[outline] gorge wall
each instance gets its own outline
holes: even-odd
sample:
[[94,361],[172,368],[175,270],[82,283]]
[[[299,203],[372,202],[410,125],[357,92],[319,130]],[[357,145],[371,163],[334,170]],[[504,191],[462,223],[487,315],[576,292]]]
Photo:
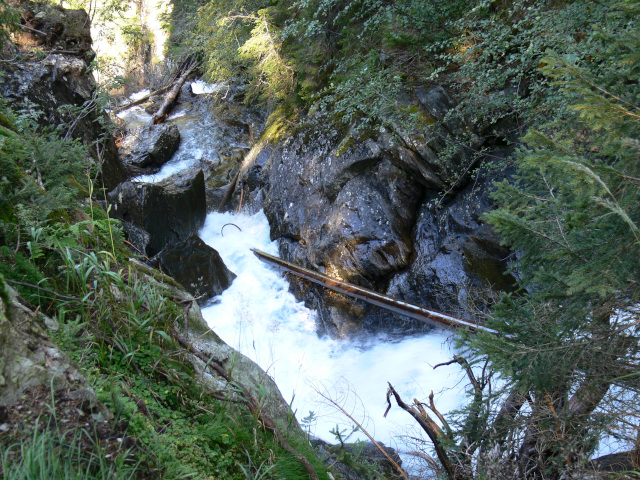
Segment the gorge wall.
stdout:
[[[505,274],[509,252],[480,217],[491,207],[490,186],[495,176],[484,166],[502,158],[509,152],[495,148],[481,157],[473,155],[491,139],[487,131],[484,136],[469,132],[469,126],[448,119],[447,112],[456,105],[441,86],[414,90],[403,101],[421,113],[425,128],[410,132],[384,130],[368,133],[366,139],[359,141],[333,127],[331,119],[319,117],[307,118],[292,135],[263,156],[264,208],[283,258],[340,279],[435,309],[470,317],[476,316],[489,301],[493,291],[510,287],[514,280]],[[319,332],[338,336],[379,331],[400,335],[415,333],[430,327],[294,280],[292,289],[311,306],[319,311]],[[459,147],[452,153],[446,152],[455,137],[465,132],[471,143]],[[472,177],[471,169],[481,168],[481,174]]]

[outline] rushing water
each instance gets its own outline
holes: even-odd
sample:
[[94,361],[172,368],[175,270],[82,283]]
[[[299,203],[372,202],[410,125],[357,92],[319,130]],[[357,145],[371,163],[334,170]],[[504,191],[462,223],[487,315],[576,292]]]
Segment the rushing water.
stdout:
[[[249,249],[256,248],[274,255],[278,254],[276,242],[270,242],[268,221],[261,211],[256,216],[210,213],[199,236],[219,252],[226,264],[237,276],[231,287],[215,299],[215,303],[203,310],[203,315],[212,329],[230,345],[258,363],[273,378],[301,421],[314,411],[313,420],[305,424],[312,434],[331,442],[337,441],[331,430],[337,428],[349,432],[353,423],[325,400],[318,392],[333,399],[359,422],[377,440],[403,450],[407,443],[402,435],[423,436],[408,414],[394,406],[385,419],[387,382],[391,383],[409,404],[414,398],[425,399],[433,389],[437,406],[444,414],[462,403],[463,374],[457,366],[443,366],[434,371],[433,366],[451,359],[452,355],[448,332],[440,331],[417,337],[409,337],[400,341],[379,336],[365,339],[340,340],[317,336],[314,311],[308,309],[288,291],[288,284],[281,274],[260,261]],[[231,146],[229,140],[221,137],[219,122],[206,101],[190,101],[178,106],[167,122],[177,125],[181,133],[181,145],[169,162],[156,174],[137,177],[137,181],[156,182],[202,161],[216,162],[221,146]],[[151,116],[139,107],[135,107],[119,114],[130,128],[149,123]],[[194,94],[218,91],[220,86],[193,82]],[[357,433],[350,440],[367,438],[361,433]]]
[[426,335],[392,342],[382,336],[365,340],[337,340],[326,337],[321,338],[316,334],[315,313],[296,300],[288,290],[288,284],[281,274],[260,261],[249,249],[256,248],[277,256],[277,245],[269,239],[269,226],[262,211],[254,216],[211,213],[199,235],[219,252],[226,264],[237,276],[231,287],[216,299],[216,303],[202,310],[210,327],[229,344],[255,361],[274,378],[285,399],[293,401],[292,405],[300,421],[312,411],[315,415],[311,433],[328,441],[336,441],[330,432],[338,423],[349,431],[351,423],[316,392],[323,392],[338,402],[363,425],[377,439],[388,445],[397,446],[394,436],[410,433],[415,435],[412,419],[397,407],[393,407],[385,419],[387,382],[391,382],[408,403],[415,397],[425,399],[432,389],[438,405],[444,413],[460,403],[462,373],[454,366],[443,366],[434,371],[433,365],[450,360],[452,355],[447,332],[439,331]]
[[[156,173],[137,177],[133,180],[143,182],[157,182],[165,179],[185,169],[202,164],[216,164],[222,161],[219,154],[222,148],[249,148],[248,144],[229,140],[225,126],[212,108],[212,102],[206,100],[213,98],[206,94],[219,92],[228,87],[218,84],[211,85],[200,81],[196,81],[191,84],[191,89],[197,97],[180,102],[164,123],[176,125],[181,135],[179,147],[170,160]],[[139,106],[135,106],[116,115],[126,123],[129,129],[149,124],[152,116]],[[150,92],[145,90],[134,94],[130,97],[131,101],[141,98]]]

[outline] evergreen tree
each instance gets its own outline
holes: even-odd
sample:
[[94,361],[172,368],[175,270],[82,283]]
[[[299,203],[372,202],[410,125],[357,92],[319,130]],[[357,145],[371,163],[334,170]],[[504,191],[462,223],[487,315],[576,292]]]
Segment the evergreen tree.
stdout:
[[555,81],[569,108],[545,127],[528,133],[524,139],[527,145],[518,155],[516,177],[499,184],[495,196],[499,207],[486,216],[519,257],[513,267],[522,289],[519,294],[505,296],[495,309],[487,325],[500,332],[467,339],[479,358],[488,359],[493,369],[501,375],[510,391],[503,409],[487,416],[488,433],[478,441],[484,444],[484,451],[499,449],[501,462],[510,462],[520,478],[560,478],[565,471],[578,468],[606,434],[634,441],[637,434],[629,425],[637,425],[639,348],[640,208],[640,49],[639,0],[630,0],[613,6],[608,20],[611,28],[596,31],[569,56],[547,51],[541,72]]

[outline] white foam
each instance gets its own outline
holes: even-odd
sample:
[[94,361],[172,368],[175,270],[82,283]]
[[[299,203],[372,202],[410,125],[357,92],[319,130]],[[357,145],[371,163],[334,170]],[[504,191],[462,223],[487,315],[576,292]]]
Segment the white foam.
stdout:
[[132,101],[136,101],[150,94],[152,92],[148,89],[145,89],[134,93],[128,98]]
[[292,406],[300,420],[312,410],[318,418],[311,433],[328,441],[336,441],[329,431],[338,424],[347,429],[351,422],[321,399],[315,390],[324,391],[337,400],[361,422],[367,413],[369,418],[364,425],[377,440],[394,446],[394,434],[409,432],[419,435],[411,418],[397,407],[392,408],[387,418],[383,418],[386,402],[387,382],[391,382],[407,403],[416,398],[426,398],[432,389],[436,394],[436,402],[443,413],[461,404],[461,382],[462,374],[457,366],[441,367],[434,371],[432,366],[452,358],[447,332],[439,331],[428,335],[391,342],[379,337],[363,342],[319,338],[316,333],[315,313],[296,300],[288,290],[288,284],[281,274],[260,261],[249,249],[256,248],[277,256],[277,245],[269,239],[269,225],[262,211],[253,216],[211,213],[200,233],[204,241],[218,250],[228,267],[238,275],[231,287],[218,297],[219,303],[203,309],[203,314],[212,329],[228,343],[255,361],[274,378],[285,398],[289,401],[295,396]]
[[205,82],[201,80],[197,80],[193,82],[192,81],[191,86],[192,91],[195,95],[215,93],[222,90],[226,88],[226,85],[219,83],[210,84]]

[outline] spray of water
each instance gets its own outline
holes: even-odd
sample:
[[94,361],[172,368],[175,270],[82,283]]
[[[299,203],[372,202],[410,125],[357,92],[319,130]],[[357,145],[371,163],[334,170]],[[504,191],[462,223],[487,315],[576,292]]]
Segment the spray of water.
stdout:
[[[216,303],[204,309],[203,314],[211,328],[229,344],[254,360],[274,378],[285,398],[293,401],[292,405],[300,421],[314,411],[311,433],[328,441],[335,441],[332,429],[351,430],[351,422],[324,401],[317,391],[327,394],[350,412],[377,439],[387,444],[402,447],[396,440],[398,434],[416,434],[413,423],[406,413],[395,407],[385,419],[387,380],[408,400],[427,397],[431,390],[435,391],[437,403],[444,413],[458,406],[461,400],[462,374],[455,365],[433,369],[433,365],[450,360],[452,353],[447,332],[439,331],[424,336],[392,341],[382,336],[365,340],[338,340],[325,337],[321,338],[316,334],[315,313],[296,300],[288,290],[288,283],[281,273],[268,267],[251,253],[250,248],[257,248],[277,256],[277,245],[269,239],[269,227],[266,217],[261,212],[253,216],[211,213],[200,234],[204,241],[218,250],[228,267],[238,275],[232,286],[216,299]],[[352,439],[365,437],[356,435]]]

